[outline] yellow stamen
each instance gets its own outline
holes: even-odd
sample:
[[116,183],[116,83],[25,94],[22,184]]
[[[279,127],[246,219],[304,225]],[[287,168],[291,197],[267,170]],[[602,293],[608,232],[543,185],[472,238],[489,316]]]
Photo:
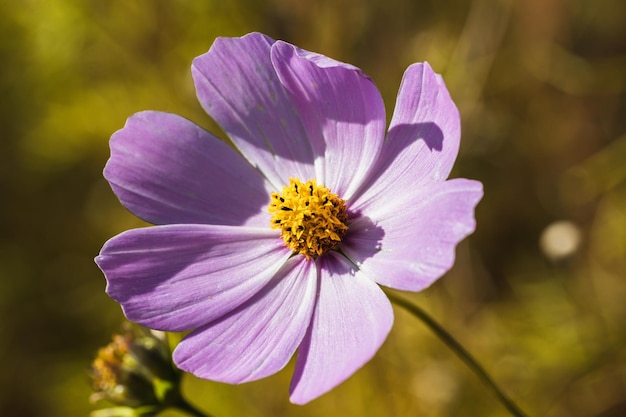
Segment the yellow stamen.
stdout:
[[268,211],[272,214],[271,227],[282,230],[281,236],[287,246],[296,253],[305,255],[307,259],[315,258],[330,250],[337,250],[348,227],[345,201],[325,187],[317,184],[315,180],[310,180],[303,184],[299,179],[290,178],[290,184],[282,188],[282,193],[272,193]]

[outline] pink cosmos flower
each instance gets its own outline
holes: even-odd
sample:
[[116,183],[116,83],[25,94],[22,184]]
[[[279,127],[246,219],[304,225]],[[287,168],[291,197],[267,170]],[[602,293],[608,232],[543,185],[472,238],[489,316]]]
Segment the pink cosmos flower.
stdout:
[[290,389],[292,403],[305,404],[337,386],[367,362],[381,346],[393,325],[392,305],[378,285],[420,292],[453,266],[455,245],[475,229],[474,208],[483,195],[481,183],[465,179],[446,180],[458,153],[461,118],[441,78],[425,63],[411,65],[405,72],[388,132],[383,101],[373,82],[357,68],[254,32],[241,38],[218,38],[207,53],[193,60],[192,73],[200,103],[225,131],[235,147],[228,145],[200,127],[177,115],[150,111],[133,115],[111,139],[111,156],[103,172],[122,204],[137,216],[157,226],[126,231],[106,242],[96,261],[107,278],[107,294],[120,303],[128,319],[151,328],[168,331],[193,331],[176,347],[173,356],[178,367],[201,378],[237,384],[266,377],[282,369],[297,350],[295,370]]

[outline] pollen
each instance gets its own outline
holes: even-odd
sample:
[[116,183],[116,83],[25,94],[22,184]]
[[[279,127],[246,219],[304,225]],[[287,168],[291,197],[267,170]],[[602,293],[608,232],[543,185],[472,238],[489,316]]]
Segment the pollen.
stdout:
[[326,187],[317,184],[314,179],[303,183],[298,179],[291,177],[289,185],[284,186],[281,193],[272,193],[268,211],[272,214],[271,229],[281,229],[281,236],[287,246],[296,253],[305,255],[307,259],[315,258],[331,250],[337,250],[345,233],[348,228],[345,201],[334,194]]

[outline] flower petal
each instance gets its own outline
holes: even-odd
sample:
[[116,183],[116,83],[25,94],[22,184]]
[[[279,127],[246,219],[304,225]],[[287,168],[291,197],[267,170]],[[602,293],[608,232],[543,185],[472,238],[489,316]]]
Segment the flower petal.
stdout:
[[477,181],[462,179],[454,179],[440,183],[432,183],[411,193],[400,195],[394,205],[385,210],[366,211],[372,218],[377,219],[376,228],[364,227],[359,223],[371,223],[370,218],[356,219],[342,243],[342,251],[366,274],[381,285],[403,290],[418,291],[427,287],[451,268],[454,262],[456,245],[475,230],[474,208],[483,196],[482,184]]
[[265,208],[269,201],[269,186],[260,174],[228,145],[192,122],[173,114],[148,111],[131,116],[124,127],[113,135],[110,142],[111,155],[103,173],[124,206],[140,218],[155,224],[182,223],[197,223],[266,226],[270,220]]
[[275,232],[258,228],[200,225],[167,225],[130,230],[113,238],[106,243],[96,261],[107,278],[107,293],[121,305],[128,319],[151,328],[170,331],[182,331],[201,326],[231,311],[249,299],[265,286],[291,254],[284,246],[283,242]]
[[406,71],[403,77],[386,141],[381,155],[369,177],[370,185],[359,200],[367,200],[377,198],[383,199],[398,193],[405,193],[421,184],[444,181],[448,177],[458,153],[460,138],[460,117],[457,109],[449,94],[441,77],[432,70],[428,63],[412,64]]
[[232,312],[195,331],[183,339],[174,352],[174,360],[179,368],[202,378],[231,383],[241,383],[259,379],[276,373],[286,365],[300,343],[309,325],[314,304],[317,285],[317,273],[314,263],[305,261],[303,256],[290,259],[266,286],[251,299]]
[[300,114],[315,154],[324,156],[316,159],[316,179],[346,200],[361,186],[363,179],[378,155],[384,139],[386,119],[383,100],[372,80],[355,67],[335,61],[321,55],[305,51],[287,43],[279,41],[272,46],[272,61],[280,79],[289,92]]
[[258,33],[253,33],[240,38],[218,38],[207,53],[198,57],[193,61],[192,72],[198,98],[204,109],[224,130],[250,163],[260,169],[278,191],[289,182],[289,177],[313,178],[314,172],[313,167],[314,155],[291,99],[279,81],[270,61],[270,48],[275,40]]
[[335,252],[329,252],[316,261],[320,270],[318,297],[312,322],[299,349],[294,375],[291,385],[291,402],[298,404],[304,404],[327,392],[345,380],[372,358],[386,338],[392,326],[393,316],[391,305],[382,291],[373,281],[354,272],[347,260]]

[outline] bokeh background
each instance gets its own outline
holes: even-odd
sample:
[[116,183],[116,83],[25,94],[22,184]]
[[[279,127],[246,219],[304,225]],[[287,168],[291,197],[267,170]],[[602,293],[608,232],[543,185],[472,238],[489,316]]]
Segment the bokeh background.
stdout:
[[[265,0],[9,0],[0,2],[0,214],[0,416],[84,416],[90,412],[88,367],[97,349],[108,342],[123,320],[119,307],[104,294],[104,279],[92,260],[105,240],[124,229],[144,225],[121,207],[100,174],[108,156],[108,139],[134,111],[153,109],[179,113],[217,133],[216,126],[197,104],[189,69],[193,58],[209,49],[214,38],[259,31],[361,67],[380,87],[390,116],[402,73],[410,63],[426,60],[443,75],[463,117],[463,140],[454,175],[482,180],[486,194],[477,211],[478,231],[458,247],[456,266],[430,289],[406,296],[431,313],[477,357],[503,387],[531,416],[617,417],[626,415],[626,5],[623,0]],[[185,391],[194,403],[216,416],[503,416],[507,413],[466,367],[417,320],[397,308],[396,324],[387,342],[371,362],[334,391],[303,407],[289,405],[287,393],[291,367],[271,378],[238,387],[186,378]]]

